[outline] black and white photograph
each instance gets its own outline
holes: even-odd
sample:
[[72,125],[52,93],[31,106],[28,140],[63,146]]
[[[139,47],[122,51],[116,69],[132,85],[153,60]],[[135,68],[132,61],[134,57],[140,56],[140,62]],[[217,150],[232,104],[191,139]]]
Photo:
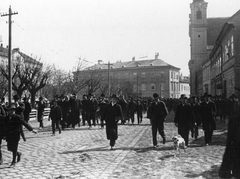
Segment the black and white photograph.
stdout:
[[0,179],[240,179],[240,0],[235,0],[47,0],[0,0]]

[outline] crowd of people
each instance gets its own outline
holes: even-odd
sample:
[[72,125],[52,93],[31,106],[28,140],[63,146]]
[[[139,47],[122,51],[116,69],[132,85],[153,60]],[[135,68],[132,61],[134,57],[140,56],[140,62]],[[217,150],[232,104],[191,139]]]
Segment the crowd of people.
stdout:
[[[220,96],[214,97],[206,93],[201,97],[192,96],[188,99],[185,95],[181,95],[180,99],[161,99],[158,94],[154,93],[152,97],[127,97],[126,100],[124,95],[119,95],[114,94],[110,97],[106,97],[102,94],[98,98],[92,94],[84,94],[80,100],[75,94],[55,96],[50,105],[50,113],[47,119],[52,121],[52,135],[55,135],[56,128],[60,133],[66,128],[73,128],[87,125],[90,129],[98,125],[101,129],[106,128],[106,135],[108,140],[110,140],[110,147],[113,148],[118,137],[118,124],[124,125],[127,124],[132,125],[137,124],[141,124],[143,119],[143,114],[146,113],[151,125],[153,146],[158,148],[157,139],[157,131],[162,138],[162,143],[166,144],[166,136],[164,130],[164,123],[168,114],[174,112],[174,123],[177,128],[177,132],[185,140],[186,148],[189,144],[189,135],[193,138],[197,139],[199,135],[198,131],[201,126],[204,132],[205,146],[211,145],[213,133],[216,128],[216,121],[218,118],[221,122],[226,123],[228,118],[229,128],[227,145],[222,164],[220,174],[226,176],[231,168],[231,172],[239,172],[240,164],[240,153],[239,134],[235,133],[239,126],[239,94],[234,94],[227,98]],[[3,139],[6,139],[8,148],[13,154],[13,159],[10,166],[14,166],[16,162],[19,162],[21,158],[21,153],[17,150],[20,137],[26,141],[23,131],[23,126],[30,131],[36,132],[28,123],[31,110],[31,106],[25,97],[22,102],[18,95],[14,95],[14,103],[11,103],[7,108],[2,99],[0,109],[0,146]],[[39,129],[44,128],[44,110],[46,106],[43,97],[39,97],[37,105],[37,120],[39,123]],[[0,165],[2,162],[2,156],[0,147]],[[228,161],[229,156],[235,160]]]

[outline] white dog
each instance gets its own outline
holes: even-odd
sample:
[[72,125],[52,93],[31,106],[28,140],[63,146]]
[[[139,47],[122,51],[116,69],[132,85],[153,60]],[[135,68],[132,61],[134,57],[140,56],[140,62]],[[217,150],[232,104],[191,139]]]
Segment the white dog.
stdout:
[[185,141],[181,136],[182,135],[177,135],[172,137],[173,143],[173,147],[175,151],[175,155],[176,157],[178,151],[179,153],[180,156],[180,148],[181,146],[184,150],[184,152],[186,152],[186,148]]

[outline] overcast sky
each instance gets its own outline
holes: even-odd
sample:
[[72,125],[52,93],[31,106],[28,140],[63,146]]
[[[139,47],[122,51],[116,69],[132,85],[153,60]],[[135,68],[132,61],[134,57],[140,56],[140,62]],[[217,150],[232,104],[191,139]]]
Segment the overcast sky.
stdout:
[[[189,22],[190,4],[193,0],[0,0],[0,13],[8,13],[8,9],[11,4],[12,10],[18,12],[18,15],[12,16],[13,23],[12,30],[12,48],[19,48],[24,53],[39,58],[44,62],[52,64],[53,63],[59,68],[66,70],[72,70],[77,63],[79,57],[84,58],[91,63],[89,65],[97,63],[97,60],[103,60],[104,62],[129,61],[135,56],[136,60],[141,57],[147,56],[152,59],[157,51],[160,58],[170,64],[180,68],[184,75],[189,75],[188,64],[190,57],[190,39],[188,34],[189,26]],[[240,0],[206,0],[208,3],[208,17],[227,17],[231,16],[240,9]],[[4,46],[8,45],[8,30],[7,17],[0,17],[0,35],[2,35],[2,42]]]

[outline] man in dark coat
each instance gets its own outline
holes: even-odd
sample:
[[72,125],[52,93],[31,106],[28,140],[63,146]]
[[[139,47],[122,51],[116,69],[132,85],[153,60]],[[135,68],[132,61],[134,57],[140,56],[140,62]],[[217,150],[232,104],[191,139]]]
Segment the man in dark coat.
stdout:
[[152,129],[152,138],[154,147],[157,147],[157,130],[163,139],[163,143],[164,145],[166,141],[166,137],[164,131],[164,122],[166,117],[168,113],[168,111],[164,102],[160,100],[159,99],[159,95],[156,93],[154,93],[153,96],[154,100],[151,104],[148,110],[148,117],[151,121]]
[[105,99],[105,95],[103,94],[101,94],[98,106],[99,107],[99,111],[100,121],[101,128],[104,128],[104,120],[103,116],[104,112],[106,109],[107,104],[108,104]]
[[6,113],[1,103],[0,104],[0,164],[2,164],[3,160],[2,161],[2,156],[1,147],[2,141],[4,138],[6,134]]
[[16,108],[15,104],[11,104],[11,105],[8,109],[8,114],[6,118],[6,125],[7,127],[6,138],[8,150],[12,152],[13,156],[12,162],[10,166],[10,167],[14,167],[16,163],[16,156],[17,158],[17,162],[19,162],[21,158],[21,154],[22,153],[18,152],[18,145],[20,138],[21,129],[21,125],[25,126],[28,130],[33,132],[36,133],[36,131],[25,121],[18,115],[15,113],[16,109]]
[[55,129],[56,127],[59,131],[59,134],[61,134],[61,131],[60,122],[62,119],[62,111],[60,105],[59,107],[56,100],[53,100],[53,106],[52,104],[49,116],[49,121],[51,118],[52,122],[52,134],[54,137],[55,133]]
[[39,129],[42,129],[43,127],[43,123],[44,111],[45,105],[43,99],[43,98],[41,95],[39,98],[39,101],[37,105],[37,117],[39,124]]
[[25,96],[23,100],[24,100],[23,104],[24,102],[25,110],[23,111],[24,117],[24,119],[27,123],[29,120],[29,114],[30,114],[32,109],[30,103],[29,104],[29,99],[26,97]]
[[207,145],[209,145],[211,143],[212,139],[213,131],[216,130],[216,124],[215,119],[216,111],[216,107],[214,102],[210,100],[211,96],[206,93],[205,93],[203,97],[203,101],[204,100],[201,104],[200,114],[201,114],[202,123],[202,127],[204,131],[205,143]]
[[128,105],[128,102],[126,101],[124,96],[122,94],[119,98],[118,103],[121,107],[123,115],[123,117],[121,123],[121,124],[125,124],[125,123],[128,119],[127,109]]
[[122,110],[120,105],[118,104],[117,103],[118,98],[117,97],[114,93],[111,98],[111,100],[110,104],[107,105],[102,117],[103,117],[106,122],[106,131],[107,139],[110,140],[110,144],[111,150],[112,150],[118,137],[118,121],[122,119]]
[[140,99],[137,100],[136,108],[137,118],[138,123],[139,125],[142,121],[143,116],[143,112],[144,108]]
[[240,131],[239,133],[240,125],[240,102],[239,104],[240,96],[240,88],[235,87],[236,93],[238,97],[238,103],[235,107],[234,112],[229,119],[227,139],[225,151],[223,157],[222,163],[219,172],[219,176],[223,178],[230,178],[234,177],[236,178],[240,178]]
[[196,125],[193,126],[192,131],[192,138],[193,136],[196,140],[197,139],[199,134],[198,129],[201,124],[202,124],[200,112],[200,104],[196,96],[192,96],[191,99],[191,104],[190,104],[192,108],[193,114],[195,119]]
[[71,110],[70,115],[70,126],[71,124],[73,129],[74,129],[76,124],[78,124],[80,128],[80,115],[81,101],[78,99],[77,98],[76,94],[72,94],[72,96],[71,96],[69,101],[70,105],[70,112]]
[[136,111],[136,103],[135,103],[133,98],[131,97],[130,96],[130,100],[128,104],[128,113],[129,119],[130,119],[132,124],[134,124],[135,119],[134,116],[134,115]]
[[190,105],[188,104],[187,103],[187,97],[183,94],[182,93],[180,100],[181,100],[180,104],[177,105],[175,115],[174,122],[176,127],[178,127],[178,134],[182,136],[182,137],[185,141],[185,145],[188,146],[189,138],[189,133],[193,126],[197,124],[195,124],[195,119],[193,113],[193,111]]
[[92,128],[92,123],[95,127],[96,125],[96,116],[97,106],[98,108],[96,101],[91,93],[88,95],[87,110],[87,119],[89,127],[90,128]]
[[88,101],[87,96],[85,93],[83,96],[82,102],[81,100],[82,106],[82,111],[81,109],[82,117],[82,123],[84,127],[85,125],[85,124],[87,121],[87,115]]

